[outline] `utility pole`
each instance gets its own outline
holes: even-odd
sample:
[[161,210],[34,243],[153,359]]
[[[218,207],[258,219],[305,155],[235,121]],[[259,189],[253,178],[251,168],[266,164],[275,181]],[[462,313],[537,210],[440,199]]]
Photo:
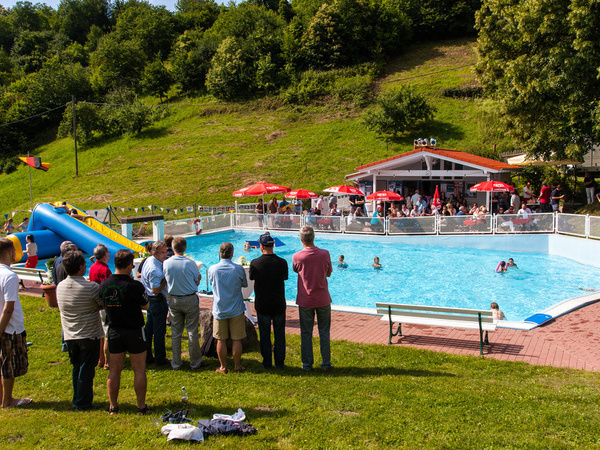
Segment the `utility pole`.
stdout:
[[[33,206],[32,187],[31,168],[31,167],[28,163],[29,173],[29,177],[30,195],[30,199],[31,209],[33,212]],[[27,153],[27,158],[31,157],[30,156],[29,150]]]
[[75,153],[75,173],[77,177],[78,175],[78,164],[77,143],[76,122],[76,115],[75,98],[73,94],[72,97],[72,108],[73,134]]

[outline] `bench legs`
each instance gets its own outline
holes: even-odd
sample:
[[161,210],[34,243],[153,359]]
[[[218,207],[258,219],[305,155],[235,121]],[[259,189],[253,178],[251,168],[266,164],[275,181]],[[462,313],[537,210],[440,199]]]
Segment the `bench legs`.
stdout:
[[388,311],[389,329],[389,339],[388,344],[391,345],[392,343],[391,341],[392,337],[398,336],[402,336],[401,325],[401,323],[399,323],[396,331],[394,333],[393,328],[393,322],[391,316],[391,309],[392,308],[388,307]]

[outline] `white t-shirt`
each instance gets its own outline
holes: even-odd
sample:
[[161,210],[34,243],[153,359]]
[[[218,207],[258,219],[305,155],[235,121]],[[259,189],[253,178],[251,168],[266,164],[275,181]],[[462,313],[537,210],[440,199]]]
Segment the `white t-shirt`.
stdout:
[[37,254],[37,244],[35,243],[27,243],[26,246],[26,250],[28,257],[36,256]]
[[16,333],[19,334],[25,331],[23,310],[22,309],[19,298],[19,280],[17,275],[6,265],[0,263],[0,314],[4,310],[5,302],[15,302],[14,311],[5,330],[5,333],[12,334]]

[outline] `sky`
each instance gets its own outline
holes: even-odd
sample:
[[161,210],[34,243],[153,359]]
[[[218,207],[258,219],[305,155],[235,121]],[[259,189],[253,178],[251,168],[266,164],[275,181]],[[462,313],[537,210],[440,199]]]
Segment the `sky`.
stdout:
[[[149,3],[156,6],[165,6],[168,10],[172,11],[176,11],[175,5],[177,2],[177,0],[149,0]],[[32,4],[40,3],[45,4],[51,7],[55,10],[57,9],[60,2],[60,0],[30,0]],[[0,0],[0,5],[6,8],[10,8],[14,6],[19,0]],[[230,1],[221,0],[217,0],[217,3],[224,4],[228,4]]]

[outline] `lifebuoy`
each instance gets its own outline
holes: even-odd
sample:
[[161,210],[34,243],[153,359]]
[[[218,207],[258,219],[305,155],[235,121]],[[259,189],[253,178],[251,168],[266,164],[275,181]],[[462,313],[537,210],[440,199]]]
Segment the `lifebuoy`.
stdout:
[[195,218],[193,222],[196,235],[198,235],[202,233],[202,220],[199,218]]

